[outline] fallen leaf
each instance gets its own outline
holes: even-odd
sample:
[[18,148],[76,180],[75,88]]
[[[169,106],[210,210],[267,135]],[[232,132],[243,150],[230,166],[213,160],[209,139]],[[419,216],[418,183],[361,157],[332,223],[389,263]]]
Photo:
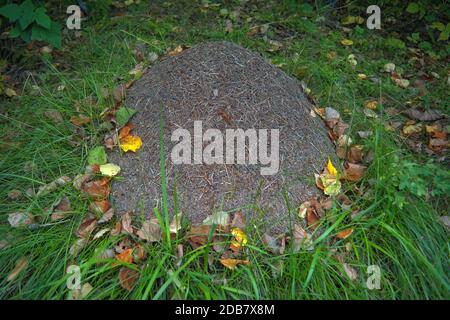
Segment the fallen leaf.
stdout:
[[350,147],[348,155],[348,161],[352,163],[361,163],[363,160],[363,147],[360,145],[354,145]]
[[51,220],[54,221],[59,220],[65,217],[66,217],[67,213],[71,211],[71,205],[70,201],[67,196],[64,196],[57,202],[55,206],[51,215]]
[[231,223],[231,227],[236,227],[241,229],[245,229],[246,223],[245,217],[242,213],[241,211],[238,211],[234,213],[234,215],[233,219]]
[[387,63],[383,66],[385,67],[383,68],[385,72],[390,73],[394,72],[394,71],[396,67],[394,63]]
[[121,169],[119,166],[112,163],[108,163],[106,164],[100,165],[100,172],[104,175],[111,177],[115,176],[119,173]]
[[110,221],[114,215],[114,210],[113,208],[109,208],[102,216],[98,221],[98,224],[101,224]]
[[354,281],[358,278],[358,274],[357,270],[352,267],[348,264],[346,263],[342,263],[342,265],[346,274],[350,279],[350,280]]
[[90,122],[91,122],[91,118],[88,117],[82,114],[78,115],[80,116],[73,116],[70,118],[70,122],[75,125],[77,126],[81,126]]
[[104,235],[109,231],[110,231],[110,228],[105,228],[100,230],[93,236],[93,240],[95,240],[100,238]]
[[102,214],[106,212],[110,209],[110,204],[108,200],[106,199],[102,199],[104,200],[99,200],[91,202],[88,209],[93,213]]
[[352,181],[359,181],[362,177],[366,168],[365,166],[348,162],[344,164],[344,174],[342,178],[345,180]]
[[16,228],[29,226],[30,225],[34,223],[34,218],[32,214],[30,213],[20,212],[16,212],[8,215],[8,221],[12,227]]
[[127,124],[120,129],[119,134],[119,139],[122,139],[130,134],[131,130],[135,128],[134,127],[131,123],[128,122]]
[[71,178],[67,176],[62,176],[47,184],[40,186],[36,195],[37,196],[41,196],[49,193],[55,190],[59,187],[63,186],[71,181]]
[[264,233],[262,237],[262,241],[271,252],[275,254],[283,254],[285,249],[285,238],[284,234],[277,236],[279,237],[274,237],[266,233]]
[[15,96],[17,96],[17,94],[15,90],[11,88],[6,88],[4,91],[7,97],[11,98]]
[[409,80],[405,79],[398,78],[394,78],[393,80],[396,85],[402,88],[406,88],[408,87],[410,83]]
[[238,251],[247,244],[248,240],[247,235],[239,228],[236,227],[231,229],[231,233],[234,237],[234,238],[231,242],[230,248],[234,251]]
[[69,250],[70,255],[75,256],[77,256],[80,251],[87,245],[88,241],[88,239],[82,238],[78,239],[77,238]]
[[113,89],[112,94],[113,97],[116,102],[120,102],[123,100],[124,100],[126,93],[126,89],[125,85],[121,84],[120,84]]
[[133,234],[133,229],[131,225],[132,221],[131,212],[129,211],[124,214],[123,215],[121,220],[122,226],[122,233],[126,233]]
[[339,232],[339,233],[336,234],[336,237],[339,239],[345,239],[349,237],[353,232],[353,228],[349,228]]
[[369,118],[378,118],[378,115],[373,110],[368,108],[364,108],[363,111],[364,115]]
[[20,257],[16,262],[14,269],[11,271],[6,280],[8,282],[10,282],[17,278],[17,277],[20,273],[23,270],[27,267],[28,263],[28,259],[25,257]]
[[416,108],[412,108],[407,110],[404,112],[406,114],[412,119],[420,121],[433,121],[438,120],[445,117],[444,114],[437,110],[433,109],[426,110],[422,111],[420,109]]
[[58,110],[53,109],[49,109],[44,112],[44,116],[45,116],[51,120],[55,123],[59,123],[63,122],[63,118],[61,114]]
[[120,234],[121,230],[121,224],[120,222],[116,222],[116,223],[113,230],[111,230],[111,236],[116,236]]
[[310,251],[314,249],[314,247],[312,241],[312,236],[307,232],[299,225],[298,224],[294,224],[293,229],[293,246],[294,252],[298,252],[299,251],[303,248],[306,250]]
[[301,219],[305,219],[308,211],[309,210],[311,209],[311,203],[309,201],[305,201],[299,206],[298,210],[298,214]]
[[376,100],[370,100],[366,102],[365,107],[372,110],[376,110],[378,105],[378,101]]
[[140,137],[138,136],[129,135],[120,140],[120,146],[123,151],[126,152],[130,151],[135,152],[139,149],[140,149],[142,145],[142,141]]
[[127,268],[128,267],[124,267],[120,269],[119,274],[119,282],[122,288],[123,288],[128,291],[132,291],[132,290],[136,283],[139,278],[139,272],[133,269]]
[[182,46],[180,45],[179,44],[176,48],[168,52],[169,57],[170,56],[174,56],[180,53],[184,50]]
[[[200,225],[198,226],[192,226],[190,230],[186,236],[191,245],[204,245],[208,241],[208,237],[212,231],[212,227],[208,225]],[[213,237],[215,233],[213,231],[212,233],[212,237]]]
[[107,198],[110,192],[109,179],[110,178],[106,177],[105,178],[98,180],[88,182],[83,184],[81,188],[81,190],[84,194],[89,196],[95,199],[102,199]]
[[341,44],[345,46],[349,46],[353,45],[353,41],[349,39],[343,39],[342,41],[341,39]]
[[361,80],[367,80],[367,75],[363,74],[364,73],[360,73],[356,76]]
[[207,217],[203,220],[202,224],[205,225],[214,225],[218,226],[221,230],[225,230],[223,231],[229,230],[230,224],[230,218],[229,214],[223,211],[218,211]]
[[423,130],[423,124],[421,123],[417,123],[419,124],[410,124],[406,125],[402,128],[402,132],[405,136],[409,136],[414,134],[421,133]]
[[88,216],[82,222],[76,232],[77,237],[82,238],[88,239],[90,235],[95,228],[97,224],[97,220]]
[[90,165],[94,165],[96,164],[101,165],[106,163],[107,161],[107,157],[105,149],[103,146],[98,146],[90,150],[88,155],[87,160]]
[[156,242],[160,241],[162,237],[162,233],[161,228],[157,219],[150,219],[152,220],[148,220],[144,221],[142,227],[136,233],[136,235],[140,238],[149,242]]
[[18,199],[22,196],[22,192],[19,190],[13,190],[9,191],[7,195],[9,199],[13,200],[17,200]]
[[335,177],[337,176],[337,171],[332,162],[330,158],[328,158],[327,169],[330,174]]
[[314,210],[308,210],[306,217],[307,221],[307,223],[308,227],[312,229],[313,231],[316,230],[319,224],[320,218],[312,211]]
[[126,107],[120,107],[115,114],[115,117],[118,127],[121,128],[126,125],[131,118],[136,114],[137,110],[132,108]]
[[120,253],[116,255],[116,259],[121,262],[130,264],[133,263],[133,249],[131,248],[129,248]]
[[236,268],[236,266],[240,264],[248,265],[251,263],[247,260],[243,260],[235,259],[227,258],[229,259],[220,259],[220,262],[227,268],[232,270]]

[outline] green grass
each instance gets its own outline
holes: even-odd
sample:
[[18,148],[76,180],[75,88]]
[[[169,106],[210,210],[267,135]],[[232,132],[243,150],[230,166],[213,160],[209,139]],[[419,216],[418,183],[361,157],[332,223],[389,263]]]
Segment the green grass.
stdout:
[[[365,100],[382,96],[389,98],[389,106],[401,107],[418,93],[415,88],[399,89],[380,70],[386,62],[393,62],[401,68],[410,69],[404,53],[382,47],[384,36],[366,33],[346,35],[338,30],[328,29],[310,19],[307,24],[297,17],[286,14],[282,7],[270,7],[257,12],[255,22],[235,26],[231,34],[224,33],[224,20],[212,9],[203,14],[196,8],[188,8],[184,14],[175,6],[167,10],[177,11],[181,19],[163,15],[159,20],[143,16],[125,16],[91,22],[83,28],[83,39],[72,41],[64,47],[62,58],[58,61],[46,60],[49,70],[38,79],[30,79],[25,83],[24,94],[6,105],[7,113],[0,116],[2,156],[0,162],[0,239],[7,239],[12,246],[0,250],[0,299],[63,299],[67,294],[65,269],[72,263],[81,266],[82,283],[88,282],[95,288],[87,298],[95,299],[448,299],[450,286],[448,267],[448,232],[438,221],[439,216],[447,214],[448,202],[444,191],[428,200],[414,188],[401,185],[422,175],[427,158],[411,154],[398,134],[385,131],[382,119],[368,119],[362,112]],[[132,267],[140,272],[140,278],[133,291],[129,293],[120,287],[117,275],[119,266],[113,266],[113,260],[98,262],[98,250],[114,247],[124,236],[106,237],[93,241],[75,257],[68,252],[76,238],[74,232],[87,212],[88,203],[69,185],[42,197],[25,196],[17,201],[8,200],[7,193],[14,188],[24,192],[31,187],[36,188],[63,175],[73,176],[85,170],[87,150],[102,143],[102,133],[99,128],[100,114],[110,103],[101,96],[101,87],[111,88],[129,79],[128,71],[137,63],[132,52],[136,43],[140,41],[159,54],[179,44],[191,45],[212,39],[225,39],[258,51],[276,63],[282,63],[285,71],[306,81],[321,106],[331,105],[340,110],[350,127],[351,137],[375,154],[364,178],[357,186],[346,183],[345,187],[353,202],[351,209],[335,206],[329,216],[321,222],[322,235],[316,238],[314,250],[295,253],[289,247],[281,257],[268,253],[261,241],[261,231],[248,224],[249,245],[246,250],[251,264],[231,271],[223,268],[218,262],[208,267],[207,258],[213,251],[209,245],[195,250],[184,244],[185,255],[179,267],[175,256],[176,244],[185,243],[184,238],[168,241],[170,245],[144,244],[148,255],[142,268]],[[7,215],[18,210],[27,211],[49,223],[46,209],[64,194],[70,198],[73,211],[71,217],[63,222],[34,229],[12,229],[7,222]],[[270,46],[260,37],[250,38],[246,35],[252,24],[275,22],[291,32],[293,36],[280,51],[271,54],[265,50]],[[353,282],[344,275],[342,265],[332,256],[332,250],[345,251],[344,241],[333,241],[333,234],[350,227],[356,230],[348,240],[352,249],[345,261],[359,271],[359,278]],[[447,190],[450,183],[448,169],[433,163],[418,184],[421,189]],[[95,120],[86,127],[85,137],[74,146],[69,118],[77,113],[77,103],[81,112]],[[428,85],[429,94],[424,103],[441,107],[445,113],[446,87],[439,83]],[[368,265],[378,265],[381,269],[381,290],[369,290],[366,286]],[[5,280],[20,256],[26,256],[29,261],[28,267],[12,283]],[[48,109],[56,109],[64,116],[64,122],[55,124],[42,114]],[[379,77],[382,84],[358,80],[356,75],[360,72]],[[356,131],[371,129],[374,133],[368,140],[357,140]],[[354,53],[358,61],[358,68],[354,71],[346,60],[349,53]],[[346,48],[339,44],[343,37],[351,37],[355,42],[354,47]],[[442,74],[444,60],[430,65],[430,70]],[[352,209],[361,209],[358,219],[349,220]],[[84,101],[88,97],[98,97],[98,103],[94,106]],[[328,51],[336,51],[338,57],[331,61],[327,58]],[[160,211],[167,227],[167,204]],[[40,87],[40,94],[33,93],[31,87],[36,81]],[[198,20],[194,24],[186,17],[194,13]],[[25,165],[28,160],[35,164],[31,170]],[[66,85],[63,91],[56,90],[60,84]],[[431,181],[433,176],[440,178],[437,184]],[[408,171],[409,164],[419,164]],[[289,204],[293,209],[299,204]]]

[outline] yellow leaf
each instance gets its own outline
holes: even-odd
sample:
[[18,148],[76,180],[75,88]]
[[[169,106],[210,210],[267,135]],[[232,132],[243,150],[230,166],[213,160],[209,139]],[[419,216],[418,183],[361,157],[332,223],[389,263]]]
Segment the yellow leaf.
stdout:
[[235,250],[239,250],[242,247],[246,245],[248,241],[247,236],[240,228],[239,228],[236,227],[231,229],[231,233],[234,237],[234,238],[231,243],[231,249]]
[[142,145],[142,141],[140,137],[139,136],[129,135],[120,140],[120,145],[121,149],[125,152],[126,152],[130,151],[135,152],[139,149],[140,149]]
[[341,42],[341,44],[345,46],[349,46],[353,45],[353,41],[349,39],[343,39]]
[[330,174],[335,177],[337,176],[337,171],[333,164],[332,163],[330,159],[331,158],[328,158],[327,169]]
[[232,270],[235,269],[238,264],[243,264],[248,265],[251,263],[247,260],[231,259],[220,259],[220,262],[226,267]]
[[377,108],[378,102],[375,100],[371,100],[367,102],[366,103],[366,108],[373,110],[375,110]]
[[111,163],[106,163],[108,164],[100,165],[100,172],[104,175],[111,177],[115,176],[119,173],[121,169],[118,165]]
[[360,73],[357,75],[360,80],[366,80],[367,79],[367,75],[363,74],[364,73]]

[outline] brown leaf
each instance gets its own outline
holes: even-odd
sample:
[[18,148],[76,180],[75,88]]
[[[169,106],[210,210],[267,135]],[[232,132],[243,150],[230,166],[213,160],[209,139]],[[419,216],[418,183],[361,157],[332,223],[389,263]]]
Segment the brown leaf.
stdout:
[[412,119],[420,121],[433,121],[444,118],[446,116],[438,110],[432,109],[421,111],[420,109],[416,108],[412,108],[407,110],[404,113],[406,114]]
[[95,228],[97,224],[97,220],[94,218],[87,216],[82,222],[79,227],[76,231],[76,235],[77,237],[87,239]]
[[124,267],[120,269],[119,274],[119,282],[122,288],[123,288],[128,291],[131,291],[139,278],[139,272],[133,269],[127,268],[128,267]]
[[99,224],[107,222],[111,220],[114,215],[114,210],[115,209],[111,208],[107,210],[98,221]]
[[85,183],[81,186],[81,190],[84,194],[89,196],[95,199],[103,199],[109,196],[110,192],[110,188],[109,183],[110,179],[109,177],[105,177],[99,180],[92,181]]
[[120,222],[116,222],[115,226],[113,230],[111,230],[111,236],[116,236],[120,234],[121,230],[121,224]]
[[301,247],[307,250],[313,250],[314,248],[312,244],[312,238],[310,234],[303,229],[300,225],[296,224],[294,224],[293,231],[293,248],[295,252],[296,252],[300,251]]
[[13,200],[17,200],[18,199],[22,196],[22,192],[19,190],[13,190],[9,191],[7,195],[9,199]]
[[307,218],[307,223],[309,228],[310,228],[314,231],[318,227],[320,219],[312,210],[308,210],[306,218]]
[[125,99],[126,93],[126,87],[124,84],[120,84],[113,89],[112,94],[113,97],[116,102],[120,102]]
[[119,134],[119,140],[120,140],[129,135],[132,130],[133,128],[134,130],[134,125],[129,122],[125,126],[120,129]]
[[70,118],[70,122],[77,126],[81,126],[90,122],[91,122],[91,118],[88,117],[82,114],[78,115],[80,116],[73,116]]
[[28,259],[25,257],[21,257],[16,261],[15,268],[12,270],[8,276],[6,281],[9,282],[13,281],[20,273],[23,270],[27,267],[28,263]]
[[360,145],[354,145],[350,147],[348,158],[348,161],[352,163],[361,163],[363,160],[363,147]]
[[365,166],[357,164],[354,164],[348,162],[344,164],[344,174],[342,178],[342,179],[350,181],[359,181],[362,177],[366,168]]
[[339,232],[339,233],[336,234],[336,237],[339,239],[345,239],[349,237],[353,232],[353,228],[349,228]]
[[64,197],[60,199],[56,206],[55,206],[51,215],[51,220],[54,221],[61,219],[65,217],[66,217],[67,213],[71,211],[71,205],[70,201],[67,196],[64,196]]
[[137,262],[140,261],[146,257],[146,253],[145,249],[141,244],[137,244],[134,248],[133,253],[133,260]]
[[246,221],[245,217],[241,211],[238,211],[234,213],[234,215],[233,219],[231,223],[231,227],[236,227],[241,229],[245,229],[246,225]]
[[[208,241],[208,237],[211,231],[212,227],[213,226],[207,225],[200,225],[198,226],[192,226],[186,237],[191,244],[193,243],[199,245],[204,245]],[[215,234],[214,231],[212,236],[216,235]]]
[[149,242],[156,242],[160,241],[162,237],[162,233],[161,228],[157,219],[155,219],[145,220],[140,230],[137,231],[136,234],[138,237]]
[[283,254],[285,249],[285,238],[284,234],[281,235],[276,238],[266,233],[264,233],[262,237],[262,241],[264,244],[269,250],[270,251],[275,254]]
[[108,200],[104,199],[103,200],[99,200],[91,202],[88,209],[93,213],[102,214],[106,212],[110,209],[110,205]]
[[218,113],[227,124],[231,126],[232,124],[232,118],[230,114],[223,109],[220,109]]
[[55,123],[59,123],[63,122],[63,118],[61,114],[58,110],[52,109],[48,109],[50,110],[46,110],[44,113],[45,116]]
[[131,212],[129,211],[123,215],[121,220],[122,224],[122,233],[126,233],[133,234],[133,229],[131,224],[132,222]]

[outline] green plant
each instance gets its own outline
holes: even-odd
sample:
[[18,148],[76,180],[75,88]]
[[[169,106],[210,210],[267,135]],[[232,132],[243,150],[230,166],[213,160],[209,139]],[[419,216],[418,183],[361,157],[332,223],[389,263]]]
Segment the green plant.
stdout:
[[6,4],[0,8],[0,15],[6,17],[13,26],[9,33],[10,38],[20,38],[27,43],[33,40],[45,41],[55,47],[59,48],[61,45],[61,27],[59,23],[52,21],[47,14],[44,6],[37,6],[30,0],[26,0],[19,5],[14,3]]

